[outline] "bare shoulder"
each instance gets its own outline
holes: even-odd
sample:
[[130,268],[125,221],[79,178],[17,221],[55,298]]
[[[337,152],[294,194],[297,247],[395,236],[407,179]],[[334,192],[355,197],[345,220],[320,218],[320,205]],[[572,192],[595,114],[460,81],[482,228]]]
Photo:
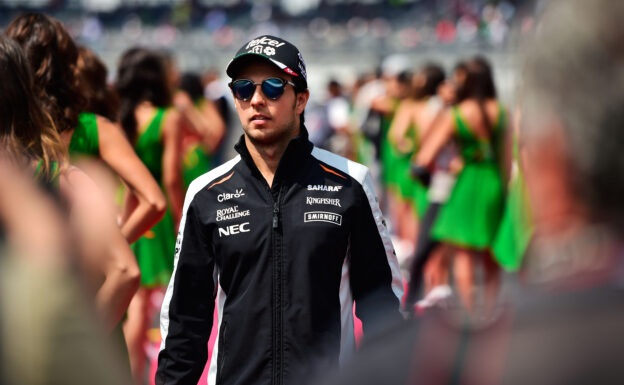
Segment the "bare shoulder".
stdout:
[[163,131],[166,133],[171,133],[177,131],[181,128],[182,122],[182,115],[177,109],[173,108],[168,108],[164,116],[163,125]]
[[[477,101],[473,99],[469,99],[464,101],[459,104],[459,108],[463,117],[467,120],[470,124],[475,125],[483,124],[483,119],[481,107]],[[490,121],[494,121],[498,116],[500,104],[496,99],[487,99],[484,104],[485,110],[487,114]]]

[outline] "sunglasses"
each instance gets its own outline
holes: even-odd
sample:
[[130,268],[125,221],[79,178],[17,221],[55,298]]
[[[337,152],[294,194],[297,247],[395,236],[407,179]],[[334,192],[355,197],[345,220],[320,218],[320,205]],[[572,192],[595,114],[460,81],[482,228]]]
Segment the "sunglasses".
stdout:
[[229,86],[236,98],[242,101],[246,101],[250,100],[255,92],[256,86],[260,85],[263,93],[266,97],[272,100],[278,99],[284,92],[286,84],[289,84],[295,88],[295,83],[278,78],[269,78],[259,83],[255,83],[248,79],[239,79],[229,83]]

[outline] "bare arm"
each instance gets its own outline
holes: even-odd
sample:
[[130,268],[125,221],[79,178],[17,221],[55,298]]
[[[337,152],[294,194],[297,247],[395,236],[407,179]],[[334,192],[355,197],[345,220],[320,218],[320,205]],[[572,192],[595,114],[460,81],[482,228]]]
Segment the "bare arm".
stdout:
[[110,204],[103,196],[95,184],[86,174],[74,167],[70,167],[67,171],[62,174],[59,185],[61,192],[70,204],[71,222],[72,228],[76,236],[82,265],[85,271],[92,281],[98,285],[95,299],[96,309],[105,321],[105,325],[108,331],[112,330],[120,321],[140,283],[140,272],[134,256],[126,240],[116,225],[113,213]]
[[100,147],[100,156],[124,182],[137,201],[136,208],[124,218],[121,229],[123,236],[131,243],[135,241],[161,219],[166,209],[166,203],[165,198],[158,185],[145,166],[138,157],[119,126],[102,117],[98,116],[97,118]]
[[427,140],[422,146],[416,157],[417,163],[424,166],[429,167],[433,164],[435,158],[444,145],[451,139],[454,129],[454,124],[452,115],[450,111],[445,111],[436,126],[432,127]]
[[372,101],[371,106],[370,108],[380,114],[385,115],[392,113],[393,109],[392,103],[391,99],[387,96],[384,95],[376,98]]
[[181,156],[180,152],[181,130],[181,115],[175,110],[169,110],[166,115],[163,126],[163,137],[164,147],[162,163],[163,179],[164,188],[172,210],[172,214],[176,224],[178,224],[180,220],[183,204],[183,190],[181,170]]
[[175,97],[174,102],[176,107],[180,112],[188,127],[193,131],[201,136],[203,142],[210,152],[214,152],[219,145],[223,137],[225,130],[225,124],[218,111],[212,102],[207,100],[200,108],[196,108],[189,96],[183,92],[178,92]]
[[0,179],[11,183],[0,183],[0,218],[7,236],[7,241],[20,257],[26,258],[38,265],[47,268],[65,268],[67,264],[69,241],[62,216],[52,199],[38,189],[32,179],[19,170],[8,160],[0,157]]

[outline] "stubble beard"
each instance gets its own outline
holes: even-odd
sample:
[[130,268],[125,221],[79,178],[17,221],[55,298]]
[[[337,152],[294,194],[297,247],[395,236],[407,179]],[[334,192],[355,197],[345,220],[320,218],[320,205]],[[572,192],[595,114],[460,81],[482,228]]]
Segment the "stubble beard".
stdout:
[[249,140],[254,146],[267,148],[268,147],[279,147],[283,146],[285,148],[290,140],[299,134],[299,129],[297,125],[298,117],[294,112],[291,120],[276,128],[270,134],[266,135],[262,132],[255,132],[249,129],[249,124],[244,129],[245,134]]

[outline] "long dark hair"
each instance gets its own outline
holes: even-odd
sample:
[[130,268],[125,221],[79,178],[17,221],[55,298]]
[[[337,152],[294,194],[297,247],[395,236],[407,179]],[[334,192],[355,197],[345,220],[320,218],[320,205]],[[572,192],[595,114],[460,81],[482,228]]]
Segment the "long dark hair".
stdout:
[[94,113],[105,117],[112,121],[116,121],[118,118],[119,100],[117,94],[108,86],[107,81],[108,71],[105,65],[95,53],[85,46],[80,46],[77,64],[77,71],[80,85],[80,89],[86,101],[85,111]]
[[137,124],[135,116],[135,109],[142,101],[148,101],[157,107],[168,107],[171,103],[171,92],[167,83],[167,76],[166,67],[162,55],[154,51],[142,48],[131,48],[123,54],[118,66],[117,79],[115,86],[120,98],[120,118],[121,124],[129,140],[134,143],[137,133]]
[[436,64],[430,63],[424,66],[419,72],[425,77],[425,81],[423,85],[415,90],[415,98],[420,99],[432,96],[436,94],[439,86],[445,79],[445,73],[442,67]]
[[52,117],[59,132],[74,129],[78,121],[78,115],[84,106],[84,99],[79,91],[76,73],[76,63],[78,56],[78,51],[73,40],[63,26],[61,22],[49,16],[38,13],[25,13],[18,16],[10,23],[5,32],[8,37],[12,38],[20,44],[30,64],[34,76],[35,92],[43,107]]
[[0,145],[3,151],[12,159],[18,162],[42,160],[40,175],[51,181],[60,168],[53,168],[53,162],[60,162],[63,166],[67,151],[54,127],[51,117],[43,110],[35,93],[31,69],[25,56],[17,42],[0,34]]
[[487,59],[477,56],[465,62],[466,78],[465,82],[458,90],[458,100],[464,100],[469,98],[476,99],[478,103],[485,123],[488,130],[491,130],[492,125],[485,110],[485,101],[489,99],[495,99],[497,95],[491,67]]

